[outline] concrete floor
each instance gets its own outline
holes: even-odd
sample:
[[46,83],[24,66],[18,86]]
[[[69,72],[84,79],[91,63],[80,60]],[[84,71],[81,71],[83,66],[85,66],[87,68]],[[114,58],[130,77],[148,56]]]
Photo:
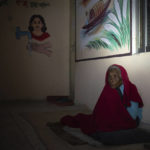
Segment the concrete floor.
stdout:
[[[150,145],[146,146],[143,144],[136,144],[120,146],[111,146],[93,147],[88,145],[76,146],[77,147],[72,146],[60,139],[51,132],[45,125],[48,121],[52,121],[53,122],[57,121],[64,115],[68,113],[71,114],[75,114],[78,112],[85,112],[87,113],[91,111],[83,105],[63,106],[58,106],[49,102],[45,101],[12,101],[6,102],[2,101],[4,102],[0,102],[0,112],[1,114],[11,112],[9,113],[14,113],[23,114],[23,115],[32,125],[40,136],[42,140],[47,145],[48,149],[49,150],[60,150],[58,149],[65,150],[99,150],[97,149],[106,150],[146,150],[150,149]],[[142,123],[141,125],[145,128],[150,129],[150,126],[146,124]]]

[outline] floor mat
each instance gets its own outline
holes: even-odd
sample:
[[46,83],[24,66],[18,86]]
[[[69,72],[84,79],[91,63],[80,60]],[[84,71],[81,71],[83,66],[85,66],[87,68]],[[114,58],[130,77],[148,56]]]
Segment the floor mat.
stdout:
[[145,129],[140,128],[136,128],[134,129],[122,130],[118,131],[108,132],[99,132],[92,135],[93,138],[99,141],[105,145],[124,145],[131,144],[146,143],[150,143],[150,132]]
[[47,125],[54,133],[69,143],[73,145],[79,145],[88,144],[99,147],[100,146],[103,144],[104,145],[123,145],[132,144],[147,143],[149,146],[150,142],[150,132],[144,129],[140,128],[133,129],[127,130],[121,130],[121,131],[98,133],[90,137],[84,134],[80,131],[80,132],[76,129],[67,127],[63,127],[60,123],[56,122],[57,123],[52,123],[48,122]]
[[103,146],[102,145],[99,141],[97,141],[91,137],[87,135],[82,133],[80,129],[76,128],[71,128],[66,126],[62,126],[61,123],[58,122],[54,123],[48,122],[47,125],[55,134],[67,142],[72,145],[81,145],[88,144],[92,146],[99,147]]
[[86,144],[88,143],[76,137],[71,134],[67,133],[64,129],[63,131],[63,126],[58,122],[55,123],[49,122],[48,121],[47,125],[55,134],[61,138],[69,143],[69,144],[74,145],[81,145]]

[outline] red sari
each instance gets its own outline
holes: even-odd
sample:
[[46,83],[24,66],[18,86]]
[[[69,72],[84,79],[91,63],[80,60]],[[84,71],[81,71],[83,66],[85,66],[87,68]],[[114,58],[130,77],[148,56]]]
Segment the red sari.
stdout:
[[115,64],[115,66],[119,67],[121,71],[121,74],[124,86],[124,92],[122,101],[121,98],[116,89],[113,89],[109,86],[108,81],[108,71],[106,72],[105,85],[103,90],[92,113],[93,114],[86,115],[88,114],[78,114],[75,116],[66,116],[61,119],[61,124],[69,126],[75,128],[80,128],[84,133],[89,135],[91,134],[99,131],[106,132],[114,131],[127,129],[136,128],[136,120],[133,120],[132,118],[126,109],[126,107],[130,106],[131,105],[130,101],[138,102],[139,103],[139,107],[143,107],[143,103],[135,85],[130,82],[126,71],[122,66],[118,65]]

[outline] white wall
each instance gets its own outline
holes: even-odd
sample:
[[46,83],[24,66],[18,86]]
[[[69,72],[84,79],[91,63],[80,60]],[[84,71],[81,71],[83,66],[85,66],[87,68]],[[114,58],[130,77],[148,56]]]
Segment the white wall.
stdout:
[[[1,20],[0,28],[1,26],[0,35],[0,39],[1,43],[0,48],[1,49],[0,54],[0,99],[5,100],[5,99],[12,100],[16,99],[33,100],[39,100],[44,99],[48,96],[59,95],[69,95],[70,92],[69,87],[69,53],[70,39],[69,41],[70,31],[69,29],[70,25],[70,8],[70,4],[69,0],[48,0],[44,1],[33,1],[36,2],[49,2],[49,6],[44,8],[38,7],[34,8],[30,6],[26,7],[22,5],[17,5],[17,1],[8,1],[8,5],[1,6],[0,9],[1,13],[0,14]],[[24,31],[28,31],[29,19],[33,14],[39,14],[43,16],[45,20],[47,27],[47,32],[51,35],[50,38],[52,46],[53,53],[50,57],[33,51],[30,53],[26,48],[28,40],[26,36],[22,36],[18,41],[15,34],[17,25]]]
[[113,64],[119,64],[125,67],[128,73],[129,77],[130,80],[136,85],[143,100],[144,104],[143,117],[143,121],[147,123],[150,123],[149,111],[150,109],[150,79],[149,81],[150,75],[150,53],[142,53],[140,54],[133,55],[131,56],[119,57],[104,59],[93,60],[87,61],[77,62],[76,65],[75,86],[75,103],[83,104],[87,105],[90,109],[93,109],[104,86],[105,74],[108,67]]

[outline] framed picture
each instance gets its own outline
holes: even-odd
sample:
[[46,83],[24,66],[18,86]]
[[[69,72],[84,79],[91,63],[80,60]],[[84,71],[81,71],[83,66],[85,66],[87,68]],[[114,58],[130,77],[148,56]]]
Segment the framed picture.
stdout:
[[131,4],[132,4],[131,0],[77,0],[76,3],[76,61],[80,61],[96,59],[114,57],[123,56],[132,54],[132,40],[131,42],[132,37],[131,32],[132,27],[131,14]]

